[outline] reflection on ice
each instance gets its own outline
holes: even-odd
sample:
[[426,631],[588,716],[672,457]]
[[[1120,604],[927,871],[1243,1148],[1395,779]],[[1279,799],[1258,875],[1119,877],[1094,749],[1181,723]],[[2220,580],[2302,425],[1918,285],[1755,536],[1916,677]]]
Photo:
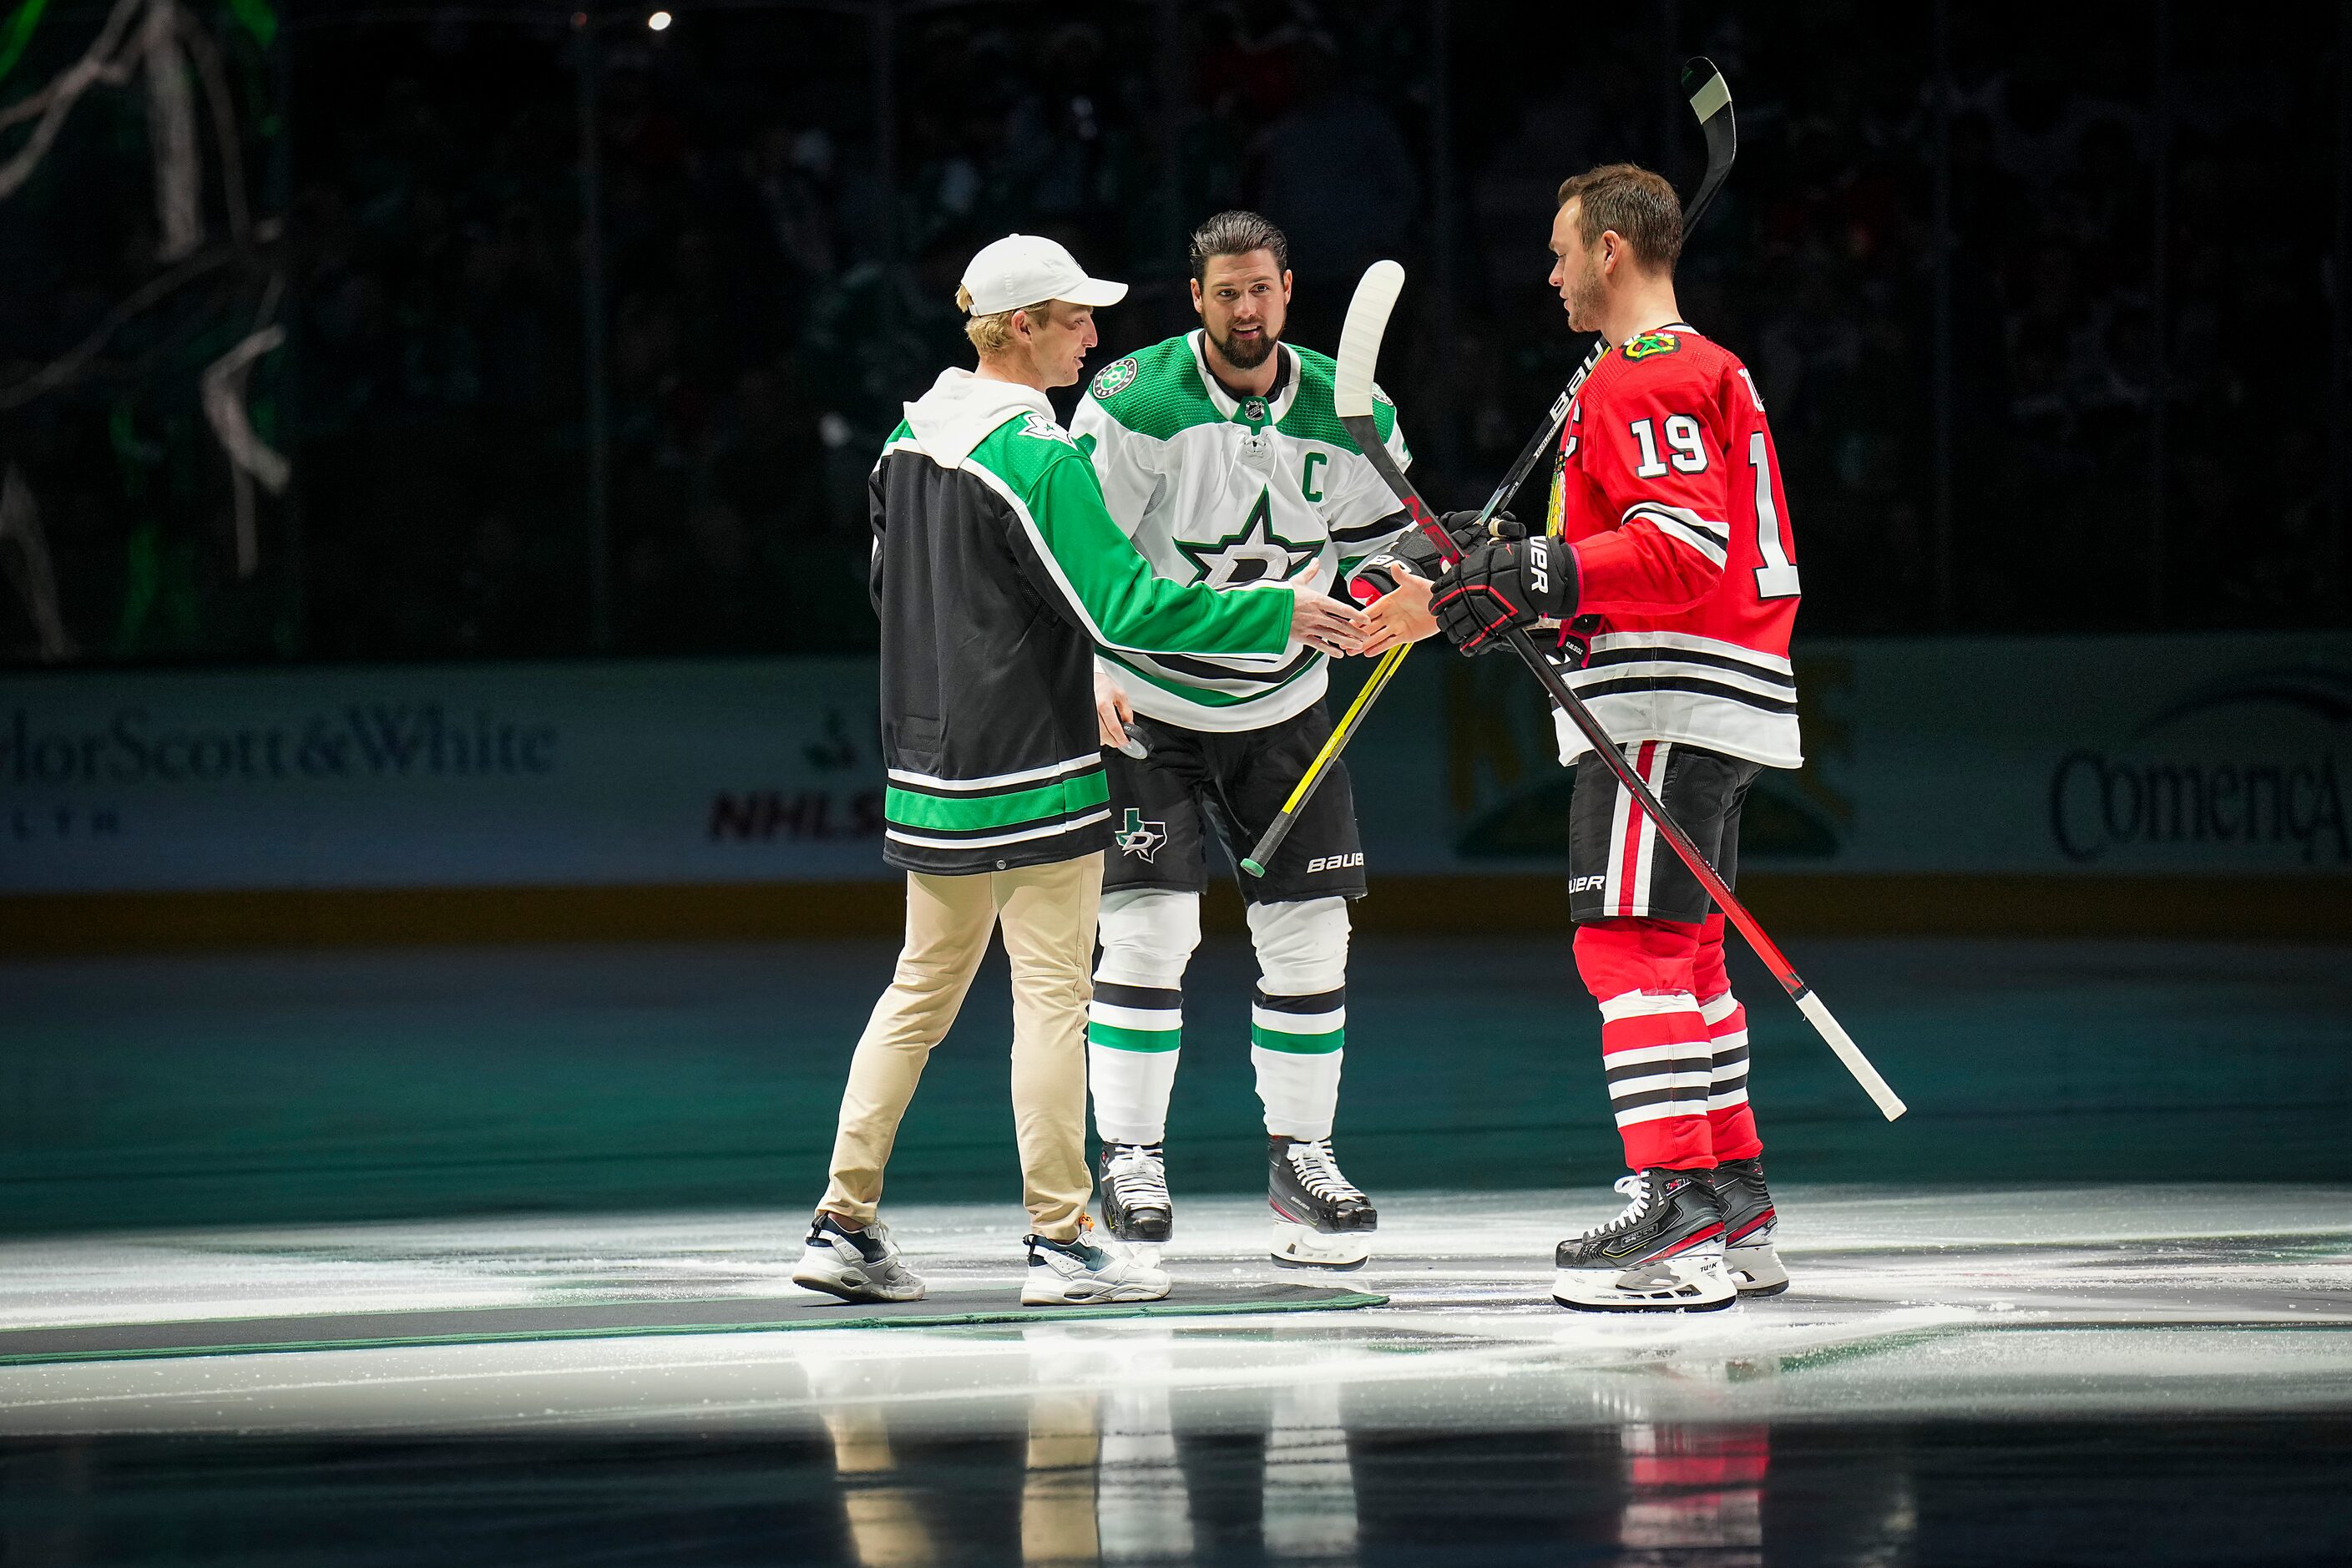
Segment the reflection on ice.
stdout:
[[[1032,1379],[1018,1443],[994,1447],[1004,1492],[1018,1494],[1017,1561],[1031,1565],[1255,1562],[1343,1567],[1400,1524],[1399,1499],[1457,1485],[1411,1435],[1354,1421],[1348,1390],[1333,1381],[1293,1383],[1206,1398],[1171,1387],[1175,1331],[1150,1330],[1140,1342],[1087,1347],[1057,1324],[1021,1331]],[[1759,1423],[1726,1426],[1627,1421],[1610,1442],[1554,1433],[1512,1434],[1512,1447],[1540,1455],[1539,1488],[1602,1542],[1614,1542],[1619,1568],[1666,1568],[1702,1550],[1709,1564],[1761,1565],[1771,1428]],[[852,1560],[866,1568],[1007,1556],[1013,1542],[991,1540],[988,1514],[953,1511],[952,1497],[986,1489],[986,1421],[943,1443],[933,1409],[894,1395],[891,1377],[810,1344],[794,1347],[831,1451],[841,1531]],[[1127,1380],[1075,1390],[1074,1359],[1117,1363]],[[1749,1363],[1718,1376],[1769,1377],[1771,1364]],[[1463,1478],[1464,1506],[1475,1508],[1480,1479]]]

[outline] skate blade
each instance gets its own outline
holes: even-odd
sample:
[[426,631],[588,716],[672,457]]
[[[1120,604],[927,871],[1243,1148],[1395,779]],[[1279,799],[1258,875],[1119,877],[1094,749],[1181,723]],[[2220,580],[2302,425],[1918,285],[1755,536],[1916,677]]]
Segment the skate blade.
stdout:
[[1779,1295],[1789,1289],[1790,1279],[1772,1245],[1729,1247],[1725,1253],[1724,1268],[1743,1298],[1757,1299]]
[[1325,1234],[1295,1221],[1276,1220],[1270,1256],[1277,1267],[1349,1272],[1362,1268],[1370,1258],[1370,1233]]
[[1673,1259],[1622,1271],[1598,1269],[1560,1269],[1556,1274],[1552,1296],[1557,1304],[1570,1310],[1605,1312],[1705,1312],[1727,1310],[1736,1305],[1740,1294],[1717,1261],[1709,1258],[1701,1265]]
[[1167,1243],[1153,1241],[1124,1241],[1114,1239],[1099,1244],[1104,1250],[1142,1268],[1159,1269]]

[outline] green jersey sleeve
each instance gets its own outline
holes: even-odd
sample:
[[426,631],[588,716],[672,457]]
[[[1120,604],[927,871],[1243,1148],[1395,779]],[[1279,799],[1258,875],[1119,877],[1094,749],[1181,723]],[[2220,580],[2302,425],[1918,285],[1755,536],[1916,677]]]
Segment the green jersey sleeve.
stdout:
[[1101,646],[1130,651],[1236,655],[1274,655],[1286,651],[1295,602],[1292,589],[1267,587],[1220,591],[1200,584],[1181,584],[1157,575],[1112,517],[1094,468],[1073,449],[1066,459],[1049,463],[1033,482],[1025,506],[1014,509],[1037,558],[1032,566],[1041,589],[1067,606],[1080,626]]

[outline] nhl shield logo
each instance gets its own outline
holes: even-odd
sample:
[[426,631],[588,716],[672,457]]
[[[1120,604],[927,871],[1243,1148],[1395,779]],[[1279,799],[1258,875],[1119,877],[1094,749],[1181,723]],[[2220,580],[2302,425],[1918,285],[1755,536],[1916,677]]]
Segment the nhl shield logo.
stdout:
[[1129,806],[1125,812],[1122,826],[1115,834],[1115,843],[1121,853],[1139,858],[1146,864],[1152,863],[1157,852],[1167,841],[1165,823],[1160,821],[1145,821],[1138,809]]

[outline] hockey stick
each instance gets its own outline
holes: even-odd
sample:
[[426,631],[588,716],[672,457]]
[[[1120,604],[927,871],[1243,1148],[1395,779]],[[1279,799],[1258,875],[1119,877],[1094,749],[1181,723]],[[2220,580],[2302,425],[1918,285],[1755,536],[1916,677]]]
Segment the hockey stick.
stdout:
[[[1569,715],[1595,753],[1633,796],[1678,856],[1889,1121],[1904,1115],[1906,1107],[1664,807],[1556,667],[1539,650],[1523,627],[1512,627],[1504,638],[1540,680],[1554,702]],[[1370,267],[1358,287],[1343,329],[1334,385],[1335,406],[1341,423],[1450,566],[1462,553],[1378,437],[1373,411],[1373,373],[1381,339],[1405,278],[1402,268],[1391,260]]]
[[[1696,56],[1684,66],[1680,80],[1706,142],[1707,165],[1699,186],[1682,214],[1683,231],[1686,237],[1711,205],[1737,155],[1736,121],[1727,83],[1710,60]],[[1412,646],[1402,643],[1383,655],[1349,715],[1310,764],[1294,792],[1241,866],[1252,876],[1261,877],[1303,808],[1317,791],[1329,765],[1350,741],[1355,727]],[[1597,341],[1549,411],[1546,422],[1525,447],[1478,514],[1474,526],[1484,530],[1523,485],[1547,452],[1554,448],[1579,390],[1606,353],[1606,345]]]

